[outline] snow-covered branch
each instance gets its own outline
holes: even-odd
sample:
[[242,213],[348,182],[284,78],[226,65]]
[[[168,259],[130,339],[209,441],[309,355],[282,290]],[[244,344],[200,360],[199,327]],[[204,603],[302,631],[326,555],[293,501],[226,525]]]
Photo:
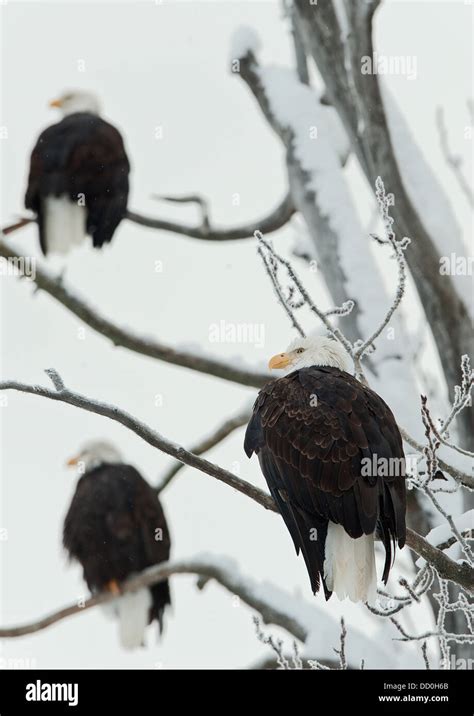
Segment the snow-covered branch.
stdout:
[[262,227],[265,232],[270,233],[274,232],[286,225],[295,212],[291,198],[288,193],[274,210],[260,220],[230,228],[215,228],[209,222],[204,221],[201,225],[193,227],[166,220],[150,217],[134,211],[127,211],[127,219],[131,222],[147,228],[181,234],[190,238],[207,241],[223,242],[251,238],[257,227]]
[[[285,629],[299,640],[304,641],[308,633],[308,626],[298,620],[297,608],[287,611],[281,606],[282,600],[278,600],[278,589],[273,599],[270,591],[263,589],[259,583],[240,575],[237,566],[232,560],[204,555],[187,560],[166,563],[151,567],[141,573],[130,578],[121,584],[121,593],[123,594],[149,586],[179,574],[195,575],[199,577],[201,585],[211,580],[215,580],[232,594],[238,596],[247,605],[258,612],[265,623],[277,625]],[[88,599],[57,610],[35,621],[18,626],[0,628],[0,638],[13,638],[35,633],[69,617],[82,613],[99,605],[114,601],[117,597],[108,591],[93,595]]]
[[[353,150],[371,186],[379,174],[398,199],[393,216],[400,235],[414,237],[407,256],[407,262],[435,341],[448,387],[455,386],[457,378],[457,364],[460,356],[471,352],[473,339],[472,328],[467,307],[460,295],[452,277],[440,273],[440,250],[426,227],[427,223],[409,195],[402,174],[404,164],[397,161],[393,141],[377,73],[362,73],[361,62],[364,57],[373,57],[372,21],[378,2],[357,3],[337,3],[346,24],[343,32],[335,3],[330,0],[322,5],[314,5],[304,0],[295,0],[307,53],[313,57],[325,83],[327,94],[332,106],[336,109],[350,139]],[[473,443],[472,415],[462,413],[458,421],[462,434],[462,442],[469,448]]]
[[[121,583],[122,595],[178,575],[198,576],[197,586],[201,589],[210,581],[214,581],[258,614],[262,622],[280,627],[287,631],[293,639],[310,645],[311,655],[318,660],[327,660],[327,643],[334,643],[341,639],[340,623],[314,601],[310,603],[271,584],[259,581],[242,574],[234,560],[214,554],[202,554],[191,558],[172,561],[151,567]],[[50,626],[103,604],[112,602],[118,598],[109,592],[101,592],[84,601],[76,602],[33,621],[19,625],[0,628],[0,639],[15,638],[39,632]],[[350,648],[344,656],[349,668],[357,668],[362,658],[367,657],[370,666],[380,668],[394,668],[397,658],[391,649],[375,642],[357,626],[350,626]]]

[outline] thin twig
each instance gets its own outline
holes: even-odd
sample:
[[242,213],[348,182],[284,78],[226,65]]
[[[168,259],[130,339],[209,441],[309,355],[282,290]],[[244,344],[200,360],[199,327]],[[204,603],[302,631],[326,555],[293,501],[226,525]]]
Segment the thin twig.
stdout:
[[210,221],[210,217],[209,202],[203,197],[197,194],[178,196],[176,196],[153,194],[152,198],[161,201],[165,201],[173,203],[193,203],[199,206],[201,213],[202,221],[201,226],[204,232],[209,232],[211,224]]
[[380,325],[376,328],[371,336],[354,347],[355,349],[354,357],[360,360],[371,347],[384,329],[389,323],[393,315],[399,306],[405,293],[407,269],[404,254],[411,240],[405,236],[402,240],[397,240],[394,233],[393,228],[394,219],[390,216],[390,207],[394,205],[394,198],[393,194],[387,194],[381,177],[378,176],[375,183],[376,189],[376,198],[385,228],[385,239],[378,238],[379,243],[389,243],[393,250],[393,254],[397,261],[398,275],[397,287],[393,301]]
[[453,154],[449,146],[448,134],[444,117],[444,111],[442,107],[438,105],[436,112],[436,123],[438,130],[441,149],[446,162],[452,171],[461,190],[466,197],[471,207],[474,207],[474,193],[469,183],[464,176],[462,169],[462,160],[461,156]]

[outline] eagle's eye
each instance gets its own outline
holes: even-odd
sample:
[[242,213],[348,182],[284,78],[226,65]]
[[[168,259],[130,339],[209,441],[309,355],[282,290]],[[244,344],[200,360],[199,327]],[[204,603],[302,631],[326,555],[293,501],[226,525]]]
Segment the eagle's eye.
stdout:
[[296,353],[299,354],[303,353],[305,349],[301,347],[296,349]]

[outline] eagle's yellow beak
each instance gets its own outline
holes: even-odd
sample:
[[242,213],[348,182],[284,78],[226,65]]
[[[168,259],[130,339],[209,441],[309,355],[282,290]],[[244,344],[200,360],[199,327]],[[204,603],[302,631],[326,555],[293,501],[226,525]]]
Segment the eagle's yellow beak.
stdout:
[[49,102],[49,106],[53,108],[60,108],[62,105],[62,101],[59,99],[54,99]]
[[268,364],[269,369],[281,369],[286,367],[291,363],[291,359],[288,353],[281,353],[276,355],[271,358]]
[[79,460],[79,456],[73,456],[75,457],[71,457],[66,463],[66,466],[70,467],[75,466],[78,464]]

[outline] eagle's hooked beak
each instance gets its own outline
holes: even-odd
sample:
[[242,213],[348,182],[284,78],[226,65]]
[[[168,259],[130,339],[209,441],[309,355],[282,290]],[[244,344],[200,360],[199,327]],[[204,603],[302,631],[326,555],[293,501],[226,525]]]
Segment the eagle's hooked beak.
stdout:
[[71,457],[66,463],[66,466],[70,467],[75,466],[77,465],[80,459],[80,456],[76,455],[78,456]]
[[62,105],[62,101],[59,99],[54,99],[49,102],[49,106],[53,108],[60,108]]
[[291,356],[287,353],[281,353],[276,355],[271,358],[268,364],[269,369],[281,369],[287,367],[291,362]]

